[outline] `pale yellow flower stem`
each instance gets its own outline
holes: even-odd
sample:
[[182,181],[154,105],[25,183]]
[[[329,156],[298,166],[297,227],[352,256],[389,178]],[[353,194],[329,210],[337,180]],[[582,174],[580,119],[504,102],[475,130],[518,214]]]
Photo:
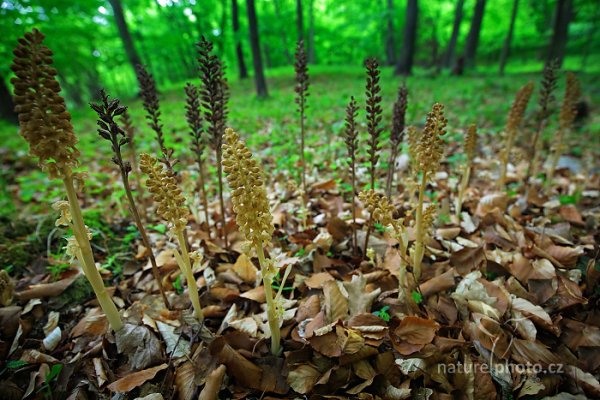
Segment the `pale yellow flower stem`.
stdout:
[[507,139],[506,146],[502,154],[502,163],[501,168],[502,168],[500,176],[499,185],[499,189],[503,190],[505,184],[507,171],[507,166],[509,162],[510,154],[512,149],[515,136],[515,131],[505,133],[507,134]]
[[194,311],[194,315],[199,322],[203,322],[203,313],[199,297],[197,284],[192,271],[191,263],[187,247],[187,242],[184,235],[185,228],[177,231],[177,238],[181,251],[181,255],[176,251],[175,253],[179,266],[187,281],[189,295]]
[[468,187],[469,182],[471,173],[471,164],[469,163],[465,166],[464,171],[459,188],[458,192],[456,205],[455,210],[458,221],[460,221],[462,206],[465,192]]
[[80,259],[84,273],[93,289],[99,303],[107,318],[110,325],[114,331],[119,331],[123,326],[118,310],[105,288],[104,283],[100,274],[96,267],[91,247],[85,226],[74,185],[72,175],[68,174],[63,180],[64,185],[66,190],[73,222],[73,232],[80,250]]
[[423,172],[419,189],[418,205],[416,211],[416,235],[413,265],[416,283],[418,283],[421,276],[421,264],[424,253],[423,232],[423,210],[424,196],[427,180],[427,172]]
[[279,322],[276,313],[271,278],[272,280],[272,273],[265,257],[264,251],[261,245],[256,245],[255,247],[259,261],[267,305],[267,314],[268,322],[271,333],[271,353],[276,356],[280,354],[280,331]]

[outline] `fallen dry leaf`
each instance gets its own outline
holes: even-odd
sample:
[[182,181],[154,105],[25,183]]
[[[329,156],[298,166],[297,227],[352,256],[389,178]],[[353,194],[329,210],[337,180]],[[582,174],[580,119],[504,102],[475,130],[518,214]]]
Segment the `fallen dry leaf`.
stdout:
[[155,377],[157,373],[167,368],[168,364],[165,363],[155,367],[150,368],[140,371],[128,374],[128,375],[108,385],[108,389],[114,392],[121,393],[126,393],[150,380],[151,380]]

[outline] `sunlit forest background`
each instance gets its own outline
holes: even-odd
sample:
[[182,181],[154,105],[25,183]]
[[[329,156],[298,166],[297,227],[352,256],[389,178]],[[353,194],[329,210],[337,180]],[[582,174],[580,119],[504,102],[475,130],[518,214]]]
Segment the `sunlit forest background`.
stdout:
[[[7,84],[12,49],[17,39],[26,30],[36,26],[48,36],[47,45],[55,51],[55,62],[63,89],[69,101],[76,105],[83,105],[102,87],[117,96],[133,96],[137,90],[133,63],[145,63],[163,88],[197,76],[194,45],[202,34],[215,43],[217,54],[227,63],[229,80],[235,80],[243,69],[253,70],[245,0],[43,0],[25,1],[3,0],[0,4],[0,78]],[[501,55],[507,40],[513,9],[517,7],[512,38],[508,38],[507,73],[540,71],[547,58],[565,55],[565,67],[572,70],[597,71],[600,46],[600,33],[597,28],[600,5],[596,0],[437,0],[418,2],[413,74],[435,75],[450,70],[468,49],[470,31],[477,7],[484,5],[480,31],[474,54],[468,55],[467,66],[478,73],[495,74],[499,72]],[[376,56],[382,64],[396,65],[403,45],[407,16],[407,2],[403,0],[257,0],[256,10],[263,63],[268,76],[292,69],[295,42],[300,38],[305,38],[310,64],[322,66],[360,66],[367,56]],[[553,43],[558,17],[564,13],[568,21],[568,37],[558,39],[564,43]],[[241,49],[240,57],[236,55],[237,44]]]

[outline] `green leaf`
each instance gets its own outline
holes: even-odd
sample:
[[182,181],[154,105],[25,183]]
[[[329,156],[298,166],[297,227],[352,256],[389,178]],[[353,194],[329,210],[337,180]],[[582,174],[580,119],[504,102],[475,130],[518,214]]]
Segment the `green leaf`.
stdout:
[[13,370],[14,369],[18,369],[28,365],[28,362],[20,360],[9,360],[6,364],[6,368],[9,369]]
[[415,302],[415,303],[419,304],[422,303],[423,299],[423,298],[422,294],[414,290],[413,290],[411,294],[412,297]]
[[58,376],[62,370],[63,366],[62,364],[55,364],[48,373],[45,378],[45,383],[48,384]]

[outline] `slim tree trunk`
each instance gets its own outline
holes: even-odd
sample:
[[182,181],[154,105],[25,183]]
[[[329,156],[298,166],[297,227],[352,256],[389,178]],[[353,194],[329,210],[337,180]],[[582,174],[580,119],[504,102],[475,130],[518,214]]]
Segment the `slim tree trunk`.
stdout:
[[17,115],[14,109],[14,105],[11,93],[5,80],[3,76],[0,76],[0,118],[11,122],[16,124],[18,121]]
[[406,16],[403,44],[395,71],[395,75],[411,75],[414,59],[416,39],[418,15],[418,0],[407,0]]
[[395,64],[396,59],[395,54],[395,44],[394,35],[393,18],[394,20],[393,0],[387,0],[386,19],[387,23],[386,36],[385,46],[386,52],[387,64],[391,66]]
[[486,0],[477,0],[476,3],[470,29],[467,38],[465,50],[465,65],[468,67],[474,67],[477,50],[481,29],[484,13],[486,2]]
[[126,54],[134,71],[136,66],[143,64],[136,50],[125,18],[121,0],[108,0],[112,8],[117,28],[125,49]]
[[[293,61],[291,54],[289,50],[286,31],[287,30],[287,26],[283,29],[279,29],[282,44],[285,57],[288,65],[292,65]],[[280,0],[274,0],[275,13],[277,21],[283,21],[284,19],[282,18]]]
[[261,53],[260,48],[258,24],[254,0],[246,0],[248,20],[249,24],[250,41],[253,59],[254,75],[255,83],[258,97],[268,97],[268,91],[264,73]]
[[236,54],[238,63],[239,77],[241,79],[245,79],[248,77],[248,73],[244,57],[241,41],[240,32],[239,15],[238,0],[232,0],[232,22],[235,44],[236,42]]
[[464,0],[458,0],[455,10],[453,27],[451,36],[445,56],[444,62],[444,66],[448,68],[452,66],[454,59],[456,46],[460,30],[460,26],[462,21],[463,13]]
[[499,71],[500,75],[504,75],[504,71],[508,56],[509,55],[510,47],[512,41],[514,29],[518,8],[519,0],[514,0],[509,28],[504,44],[501,55],[499,66]]
[[303,15],[302,0],[296,0],[297,26],[298,41],[304,40],[304,32],[303,19]]
[[560,68],[564,59],[568,35],[569,25],[572,17],[573,9],[573,0],[558,0],[556,4],[553,32],[550,44],[548,49],[546,62],[548,63],[556,59],[558,62],[558,67]]
[[316,61],[315,53],[314,32],[314,0],[309,0],[309,28],[308,37],[307,60],[309,64],[314,64]]

